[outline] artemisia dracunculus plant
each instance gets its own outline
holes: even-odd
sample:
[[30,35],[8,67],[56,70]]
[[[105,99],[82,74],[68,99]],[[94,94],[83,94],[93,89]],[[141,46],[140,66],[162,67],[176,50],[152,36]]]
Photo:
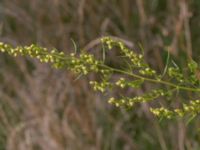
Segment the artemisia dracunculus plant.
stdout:
[[[190,59],[186,68],[187,72],[187,76],[184,75],[181,70],[177,65],[170,66],[168,65],[165,67],[164,74],[160,75],[145,62],[143,54],[139,54],[130,49],[121,41],[115,40],[109,37],[103,37],[101,41],[106,52],[107,51],[118,49],[121,55],[129,61],[129,69],[125,68],[121,69],[109,66],[103,60],[99,60],[95,58],[95,56],[87,52],[83,51],[78,54],[74,53],[67,55],[55,49],[49,51],[45,48],[35,45],[14,47],[10,45],[4,43],[0,43],[0,52],[10,55],[15,57],[19,55],[22,56],[26,56],[37,59],[41,61],[41,63],[50,63],[53,67],[58,69],[65,68],[79,75],[87,75],[90,73],[97,73],[101,77],[101,81],[89,81],[89,82],[95,91],[108,92],[116,87],[121,88],[140,88],[143,84],[147,84],[149,83],[158,85],[159,88],[153,89],[150,91],[146,92],[142,95],[140,95],[133,97],[128,97],[125,95],[121,95],[121,97],[110,97],[108,100],[109,103],[119,107],[131,108],[135,106],[135,104],[140,103],[149,102],[157,99],[161,97],[163,98],[167,98],[177,92],[177,91],[190,92],[194,95],[194,99],[188,99],[186,103],[181,103],[181,106],[178,108],[166,108],[162,107],[158,108],[150,108],[150,111],[155,115],[162,118],[174,118],[187,116],[196,117],[200,112],[200,100],[195,98],[200,95],[200,82],[196,74],[199,67],[197,63]],[[121,78],[116,80],[111,80],[114,74],[120,74]]]

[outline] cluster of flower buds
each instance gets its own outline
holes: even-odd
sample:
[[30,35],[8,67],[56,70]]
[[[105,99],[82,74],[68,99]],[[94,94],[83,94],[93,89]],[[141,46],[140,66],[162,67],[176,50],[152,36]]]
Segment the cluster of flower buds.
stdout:
[[33,58],[37,58],[40,62],[49,63],[51,63],[53,67],[58,68],[65,68],[65,67],[71,70],[76,73],[85,75],[89,73],[90,72],[96,72],[100,71],[102,72],[106,69],[99,69],[99,66],[100,62],[95,59],[93,55],[84,53],[81,53],[78,58],[74,53],[72,53],[67,56],[62,52],[59,52],[55,49],[49,51],[45,48],[39,47],[41,46],[33,45],[33,44],[29,46],[19,47],[14,48],[8,44],[0,43],[0,51],[3,52],[10,54],[9,55],[16,56],[20,55],[23,56],[28,56]]
[[112,85],[110,82],[106,81],[96,82],[98,81],[91,81],[89,82],[91,86],[92,86],[95,91],[105,92],[107,88],[111,87]]
[[178,82],[183,83],[184,82],[184,78],[183,75],[178,67],[169,67],[168,69],[168,73],[169,77],[175,78]]
[[129,87],[133,88],[137,88],[141,87],[141,86],[144,81],[144,79],[140,79],[131,81],[127,81],[126,79],[121,77],[115,84],[120,87],[122,88]]
[[162,108],[151,108],[150,110],[152,113],[160,118],[166,118],[171,119],[169,118],[183,117],[189,114],[193,116],[195,116],[199,114],[200,112],[200,100],[193,100],[188,104],[183,104],[183,108],[181,109],[177,109],[169,110],[165,108],[161,107]]
[[112,104],[113,104],[118,107],[119,106],[132,107],[134,104],[139,103],[148,102],[153,100],[161,96],[164,96],[166,94],[163,90],[159,89],[157,90],[152,90],[152,91],[141,96],[136,96],[132,98],[126,97],[124,97],[120,99],[116,99],[113,97],[112,97],[107,101]]
[[119,48],[122,53],[125,57],[129,58],[129,59],[131,62],[133,66],[138,67],[143,67],[147,65],[144,62],[143,55],[141,54],[137,54],[132,50],[128,48],[120,41],[113,40],[113,39],[109,37],[105,37],[101,39],[102,43],[107,45],[108,49],[112,49],[115,46]]
[[149,67],[145,67],[144,69],[140,69],[139,72],[141,74],[147,76],[152,76],[156,74],[156,71],[152,69]]

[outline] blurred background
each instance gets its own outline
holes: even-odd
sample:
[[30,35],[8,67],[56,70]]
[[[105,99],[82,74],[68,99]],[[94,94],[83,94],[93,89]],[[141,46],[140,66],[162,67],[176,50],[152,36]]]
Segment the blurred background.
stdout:
[[[200,150],[200,132],[196,130],[200,127],[200,118],[195,118],[188,126],[184,119],[160,121],[152,116],[148,110],[149,104],[142,104],[130,110],[119,109],[109,105],[105,99],[109,96],[94,92],[88,84],[88,79],[95,78],[95,76],[83,77],[75,81],[76,77],[75,75],[65,70],[57,70],[53,69],[48,65],[42,64],[35,60],[20,57],[14,58],[0,53],[0,150]],[[110,35],[124,40],[130,48],[139,51],[141,44],[145,52],[145,58],[148,63],[159,72],[163,71],[168,50],[171,56],[179,65],[185,65],[187,58],[191,57],[199,63],[200,41],[200,0],[194,0],[78,0],[0,0],[0,41],[14,45],[28,45],[35,43],[48,48],[54,47],[67,53],[74,51],[74,45],[72,39],[77,44],[78,50],[83,49],[100,54],[98,50],[100,49],[99,38],[106,35]],[[129,90],[125,91],[128,95],[140,94],[153,87],[146,85],[135,93]],[[116,64],[118,61],[114,55],[109,55],[110,63]],[[173,99],[177,102],[183,99],[177,96]]]

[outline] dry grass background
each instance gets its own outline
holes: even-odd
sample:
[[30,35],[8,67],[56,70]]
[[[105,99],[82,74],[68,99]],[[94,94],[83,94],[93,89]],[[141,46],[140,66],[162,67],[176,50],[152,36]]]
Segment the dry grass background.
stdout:
[[[200,136],[198,130],[200,121],[199,117],[186,127],[185,120],[180,120],[158,122],[148,111],[148,104],[144,104],[133,110],[127,111],[114,108],[105,102],[107,95],[102,95],[98,93],[94,93],[88,85],[86,77],[75,81],[76,76],[64,70],[54,70],[47,65],[41,64],[37,61],[26,58],[19,57],[15,59],[5,55],[0,55],[0,149],[17,150],[112,150],[147,150],[196,150],[200,149]],[[98,54],[98,49],[99,37],[106,35],[111,35],[122,39],[131,47],[138,50],[138,43],[141,43],[144,48],[147,61],[158,70],[162,70],[164,66],[164,61],[167,49],[182,65],[187,57],[193,57],[199,60],[200,32],[200,2],[197,0],[192,0],[188,1],[184,0],[165,0],[161,1],[157,0],[118,0],[47,0],[43,1],[39,0],[30,1],[24,0],[2,0],[0,3],[0,40],[15,45],[26,45],[34,43],[50,48],[55,47],[68,53],[74,49],[71,39],[76,41],[78,48],[84,48]],[[147,86],[137,92],[141,93],[151,88]],[[113,64],[118,62],[110,56]],[[134,91],[128,91],[127,94],[134,94]],[[87,78],[95,78],[93,75]]]

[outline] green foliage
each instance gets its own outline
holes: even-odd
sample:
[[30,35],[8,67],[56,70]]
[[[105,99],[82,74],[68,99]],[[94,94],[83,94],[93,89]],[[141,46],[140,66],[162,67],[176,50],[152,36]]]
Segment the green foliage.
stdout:
[[[131,69],[120,69],[112,67],[106,64],[104,60],[105,56],[103,60],[97,60],[94,55],[84,52],[80,52],[80,54],[74,53],[67,55],[55,49],[49,51],[45,48],[35,45],[20,47],[13,48],[11,45],[0,43],[0,51],[8,54],[15,57],[19,55],[22,56],[29,56],[33,58],[39,59],[43,63],[50,63],[53,67],[58,69],[65,68],[72,71],[78,75],[86,75],[90,73],[95,73],[99,75],[101,80],[97,80],[89,82],[95,91],[99,91],[104,93],[117,88],[127,88],[125,87],[134,88],[140,88],[143,84],[150,83],[159,86],[159,88],[155,89],[138,96],[132,97],[127,97],[126,95],[122,95],[119,97],[113,97],[109,98],[108,102],[118,107],[122,107],[129,108],[134,106],[135,104],[140,103],[149,102],[162,97],[168,98],[170,96],[179,91],[190,92],[194,94],[198,95],[200,91],[199,85],[199,81],[196,75],[196,72],[199,66],[194,60],[190,60],[186,69],[186,73],[181,70],[177,65],[171,66],[166,66],[164,75],[159,74],[146,63],[142,54],[137,54],[132,50],[125,46],[123,42],[115,40],[109,37],[105,37],[101,39],[107,51],[114,49],[118,49],[123,57],[129,61],[129,65]],[[189,100],[188,99],[189,103],[183,104],[183,108],[174,108],[171,110],[163,107],[159,108],[150,108],[150,111],[155,115],[161,118],[167,118],[182,117],[190,115],[193,117],[197,116],[200,112],[200,100]],[[117,80],[112,78],[115,73],[119,73],[121,77]],[[187,76],[189,73],[189,77]]]

